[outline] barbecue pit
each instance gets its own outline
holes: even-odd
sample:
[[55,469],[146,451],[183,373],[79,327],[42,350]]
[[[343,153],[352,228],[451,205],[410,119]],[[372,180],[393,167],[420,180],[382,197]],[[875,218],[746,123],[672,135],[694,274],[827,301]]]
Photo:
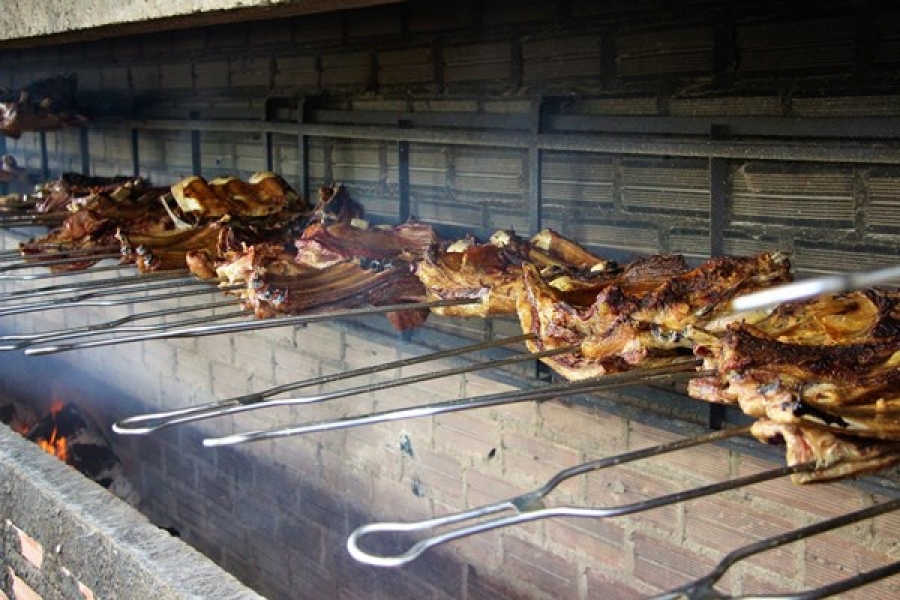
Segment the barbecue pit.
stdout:
[[[388,6],[227,23],[184,29],[159,21],[150,33],[92,30],[57,39],[15,40],[0,50],[7,85],[18,88],[46,74],[77,72],[80,98],[92,118],[88,126],[0,139],[0,153],[10,153],[34,183],[72,170],[93,175],[138,174],[165,185],[192,174],[214,177],[274,170],[308,196],[322,183],[341,182],[364,204],[372,222],[398,223],[413,215],[449,236],[472,232],[484,238],[499,227],[532,233],[548,225],[615,260],[651,252],[679,252],[696,262],[707,256],[788,250],[799,276],[892,266],[897,252],[898,163],[894,46],[900,35],[900,14],[886,3],[727,6],[701,2],[669,7],[630,4],[477,2],[466,10],[427,1]],[[709,572],[723,555],[745,544],[897,497],[897,476],[892,470],[860,482],[799,487],[780,479],[612,519],[550,519],[487,532],[430,549],[401,569],[360,565],[346,550],[347,537],[366,523],[438,517],[523,494],[563,468],[742,423],[739,415],[690,401],[675,386],[653,385],[556,400],[518,403],[218,448],[204,447],[203,439],[544,385],[533,362],[315,404],[254,411],[167,428],[146,436],[110,436],[116,451],[135,473],[149,520],[174,525],[189,544],[266,597],[435,597],[643,597],[674,588]],[[431,319],[426,327],[400,337],[379,317],[359,317],[219,335],[151,340],[35,356],[5,350],[0,368],[3,390],[41,405],[61,386],[106,427],[137,414],[176,410],[433,351],[520,333],[514,321]],[[718,584],[733,594],[797,591],[820,586],[897,561],[897,514],[890,513],[741,561]],[[775,468],[784,457],[750,440],[734,439],[649,459],[564,483],[554,499],[578,506],[609,506],[644,500]],[[223,300],[219,294],[204,294],[109,307],[74,307],[0,316],[0,335],[78,328],[133,314]],[[365,375],[352,385],[369,385],[438,369],[429,363]],[[845,597],[894,598],[898,581],[887,576]],[[7,251],[42,229],[14,225],[1,233]],[[63,281],[21,282],[4,279],[2,293]],[[506,357],[511,349],[491,349],[474,360]],[[442,359],[440,369],[462,366],[472,358]],[[74,278],[80,281],[110,277],[97,271]],[[387,540],[385,553],[404,547]]]

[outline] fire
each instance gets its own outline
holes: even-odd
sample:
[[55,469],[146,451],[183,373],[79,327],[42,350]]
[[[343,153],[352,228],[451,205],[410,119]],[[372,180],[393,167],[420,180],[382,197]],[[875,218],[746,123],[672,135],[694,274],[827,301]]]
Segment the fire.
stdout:
[[61,436],[57,437],[57,430],[55,427],[50,438],[47,440],[38,440],[37,442],[40,447],[50,454],[55,456],[64,462],[68,462],[68,456],[67,441],[65,436]]
[[[66,436],[58,436],[58,427],[54,423],[54,427],[48,439],[41,439],[37,440],[37,444],[48,453],[53,455],[67,463],[69,458]],[[55,418],[64,407],[64,403],[58,400],[54,400],[51,404],[49,411],[51,416],[55,422]]]

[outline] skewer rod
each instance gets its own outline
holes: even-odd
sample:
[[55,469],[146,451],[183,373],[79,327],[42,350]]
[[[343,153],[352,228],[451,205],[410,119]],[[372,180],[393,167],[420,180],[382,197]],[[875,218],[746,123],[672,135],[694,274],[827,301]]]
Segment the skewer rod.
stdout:
[[[120,258],[121,254],[117,252],[115,253],[93,254],[84,254],[76,256],[69,256],[65,258],[51,259],[33,259],[8,265],[0,266],[0,272],[5,272],[33,268],[37,268],[70,264],[88,261],[98,261],[113,258]],[[64,253],[69,255],[69,252]]]
[[[326,375],[273,387],[261,392],[254,393],[192,407],[170,411],[146,414],[128,418],[113,424],[112,430],[120,434],[144,435],[163,428],[221,414],[220,410],[236,406],[256,404],[280,393],[362,376],[452,357],[529,340],[534,338],[534,334],[524,334],[517,336],[484,342],[351,370]],[[142,427],[134,427],[142,423],[151,423]]]
[[0,302],[12,300],[20,300],[24,298],[47,296],[64,293],[73,293],[86,289],[97,290],[107,288],[123,288],[147,284],[151,282],[164,280],[170,281],[175,285],[179,281],[187,283],[199,281],[195,278],[188,276],[188,270],[178,270],[125,277],[118,277],[100,280],[84,281],[65,284],[58,284],[25,290],[16,290],[0,295]]
[[[85,294],[68,299],[36,303],[0,311],[0,317],[34,312],[38,311],[60,309],[75,306],[117,306],[162,300],[179,298],[230,290],[241,289],[245,286],[232,286],[228,288],[213,288],[209,286],[199,289],[137,297],[130,297],[114,299],[93,299],[99,296],[106,296],[115,295],[122,292],[106,293],[101,292]],[[143,289],[146,291],[169,288],[174,286],[168,283],[158,286],[149,286]]]
[[[165,423],[167,425],[196,421],[254,410],[282,406],[305,405],[324,402],[432,380],[484,369],[497,368],[533,359],[571,352],[578,349],[578,346],[548,350],[532,354],[522,354],[506,358],[407,377],[372,384],[353,387],[323,394],[296,398],[288,398],[241,404],[203,413],[198,413]],[[114,426],[113,431],[122,432]]]
[[[674,600],[678,598],[701,598],[716,597],[713,587],[731,566],[748,557],[832,530],[889,512],[900,508],[900,498],[893,500],[780,534],[739,548],[726,555],[709,574],[693,582],[660,595],[654,596],[653,600]],[[830,586],[810,591],[817,593],[811,597],[805,592],[795,595],[785,596],[785,598],[801,598],[820,597],[848,590],[868,582],[868,580],[849,587],[843,587],[856,577],[830,585],[841,585],[839,589],[832,590]],[[897,567],[895,563],[889,567]],[[828,593],[820,593],[827,589]]]
[[88,269],[80,270],[70,270],[54,273],[27,274],[23,273],[7,274],[9,273],[0,273],[0,281],[33,281],[47,279],[55,279],[63,277],[82,276],[88,274],[92,274],[100,272],[119,271],[131,268],[135,265],[129,264],[116,264],[114,265],[109,265],[93,266]]
[[36,334],[14,334],[0,337],[0,341],[13,342],[0,345],[0,351],[15,350],[22,349],[34,344],[69,339],[88,337],[104,333],[132,333],[150,331],[160,331],[170,327],[177,327],[241,317],[246,317],[246,312],[241,310],[217,315],[209,315],[183,320],[176,323],[163,323],[154,325],[136,326],[123,326],[130,322],[151,318],[202,310],[234,306],[232,301],[222,301],[168,309],[164,309],[129,315],[105,323]]
[[120,298],[112,300],[95,300],[108,296],[114,296],[135,290],[101,290],[94,292],[86,292],[65,298],[35,302],[10,308],[0,309],[0,317],[30,313],[45,310],[52,310],[77,306],[120,306],[124,304],[134,304],[156,300],[166,300],[172,298],[181,298],[203,294],[218,290],[240,289],[244,287],[235,285],[228,288],[218,288],[210,286],[207,282],[196,279],[175,283],[169,281],[153,282],[138,291],[147,292],[166,289],[174,287],[187,287],[204,286],[203,289],[183,292],[174,292],[170,294],[158,294],[154,296],[143,296],[135,298]]
[[347,317],[365,316],[390,312],[467,304],[480,301],[469,299],[457,299],[415,303],[405,303],[345,310],[267,319],[259,319],[241,323],[234,323],[186,328],[163,332],[124,337],[108,340],[98,340],[75,344],[66,344],[26,349],[25,355],[38,355],[51,354],[80,349],[104,346],[115,344],[139,342],[160,339],[185,338],[257,330],[329,320]]
[[693,360],[651,369],[644,369],[639,372],[631,372],[608,375],[594,380],[553,384],[537,389],[528,389],[503,392],[476,397],[435,403],[402,409],[377,412],[366,415],[314,422],[298,426],[248,432],[221,437],[204,439],[203,444],[208,447],[222,446],[320,432],[393,421],[430,416],[471,409],[488,407],[518,402],[543,400],[571,394],[604,390],[639,384],[658,377],[670,377],[690,371],[689,376],[694,377],[700,375],[693,370],[699,363]]

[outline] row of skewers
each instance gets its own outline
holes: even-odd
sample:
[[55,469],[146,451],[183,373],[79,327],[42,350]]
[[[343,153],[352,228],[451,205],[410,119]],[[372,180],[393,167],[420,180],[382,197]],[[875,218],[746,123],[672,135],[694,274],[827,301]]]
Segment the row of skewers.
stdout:
[[[690,396],[710,402],[739,405],[746,414],[758,419],[752,433],[765,442],[786,443],[789,465],[816,460],[820,469],[794,478],[800,482],[838,478],[883,469],[900,461],[897,385],[900,380],[900,293],[871,288],[736,312],[733,299],[792,281],[789,258],[781,253],[715,258],[693,268],[679,255],[653,255],[621,266],[548,229],[528,239],[502,230],[483,243],[471,238],[444,242],[430,225],[415,222],[383,227],[368,226],[363,208],[342,187],[322,188],[317,205],[308,204],[274,173],[260,173],[245,182],[233,177],[210,181],[192,176],[168,188],[152,188],[138,178],[124,182],[69,180],[47,187],[45,206],[69,213],[60,227],[21,245],[22,261],[0,267],[5,270],[45,263],[56,274],[85,269],[110,255],[135,266],[141,276],[86,282],[82,294],[78,284],[48,286],[27,292],[70,295],[24,305],[16,291],[0,299],[18,303],[0,310],[0,316],[64,306],[67,299],[88,302],[140,285],[142,293],[179,286],[150,299],[190,296],[207,291],[209,282],[238,297],[241,310],[218,313],[217,319],[236,319],[249,312],[266,321],[191,326],[197,319],[129,336],[59,344],[64,337],[96,335],[103,327],[43,334],[6,343],[35,354],[160,337],[179,337],[300,323],[331,317],[341,310],[383,312],[399,331],[420,326],[432,312],[443,316],[479,318],[518,316],[528,350],[568,381],[598,385],[619,373],[625,381],[652,376],[657,368],[686,374]],[[132,316],[126,320],[170,314],[166,311]],[[242,442],[275,434],[240,435]],[[111,327],[121,334],[126,323],[118,319]],[[200,305],[203,309],[222,307],[225,302]]]
[[[81,330],[6,337],[7,346],[35,354],[163,337],[184,337],[280,326],[352,315],[383,313],[401,330],[420,326],[431,312],[452,317],[518,316],[523,335],[298,382],[201,406],[125,419],[113,427],[120,434],[143,434],[174,425],[273,406],[311,404],[373,391],[372,384],[300,398],[276,398],[287,392],[408,365],[525,342],[530,353],[376,384],[381,389],[538,358],[567,380],[549,386],[205,440],[208,446],[227,445],[515,402],[545,399],[673,378],[687,382],[689,395],[711,402],[738,404],[756,424],[685,441],[687,445],[707,443],[750,432],[764,442],[786,443],[788,465],[747,481],[725,481],[721,490],[789,474],[798,482],[832,480],[886,468],[900,461],[896,415],[898,308],[898,292],[876,288],[816,295],[807,300],[735,310],[736,303],[754,292],[778,292],[791,278],[789,259],[780,253],[713,259],[693,268],[678,256],[651,256],[620,266],[549,230],[527,239],[502,231],[483,244],[471,238],[447,243],[428,225],[412,222],[390,227],[369,227],[362,208],[341,187],[323,188],[317,206],[308,205],[274,174],[260,174],[247,182],[191,178],[159,191],[135,179],[108,192],[95,189],[64,207],[68,213],[61,226],[2,257],[6,274],[44,264],[61,277],[116,256],[140,275],[84,283],[85,294],[115,295],[133,284],[144,293],[156,285],[190,288],[165,294],[208,293],[210,283],[239,298],[241,310],[213,315],[238,322],[209,325],[205,316],[128,335],[130,321],[234,305],[234,300],[134,315]],[[616,457],[565,470],[538,491],[490,507],[415,524],[378,524],[355,531],[347,544],[356,558],[372,564],[403,565],[431,546],[486,529],[549,516],[613,516],[622,510],[560,508],[540,509],[537,502],[562,480],[632,458]],[[507,510],[517,513],[432,537],[394,558],[361,551],[358,541],[377,532],[425,530]],[[21,302],[0,315],[57,307],[66,302],[22,305],[21,300],[37,293],[78,295],[79,282],[10,293],[0,299]],[[65,345],[65,337],[95,336],[99,330],[127,335]],[[664,499],[673,502],[717,491],[718,486]],[[638,458],[687,447],[678,444],[642,453]],[[135,219],[137,205],[156,216]],[[258,319],[242,319],[251,310]]]

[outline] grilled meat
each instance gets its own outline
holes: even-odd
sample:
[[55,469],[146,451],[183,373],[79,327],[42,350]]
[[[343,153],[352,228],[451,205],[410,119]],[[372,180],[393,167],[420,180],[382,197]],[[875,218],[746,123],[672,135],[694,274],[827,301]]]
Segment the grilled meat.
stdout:
[[319,268],[323,268],[342,262],[358,258],[382,261],[399,258],[409,261],[419,260],[430,247],[438,242],[437,234],[431,226],[421,223],[411,222],[387,228],[372,228],[356,220],[348,222],[341,220],[330,224],[319,222],[307,227],[295,244],[298,262]]
[[[218,278],[225,286],[248,282],[254,272],[270,272],[282,275],[296,274],[309,269],[295,262],[294,256],[286,251],[281,243],[263,242],[250,245],[242,244],[240,250],[231,249],[215,255],[207,250],[193,250],[186,253],[186,261],[192,273],[203,279]],[[248,293],[244,291],[241,295],[244,299]]]
[[67,76],[57,76],[36,81],[20,90],[0,89],[0,133],[13,138],[18,138],[25,132],[49,131],[61,129],[65,127],[79,127],[87,123],[87,118],[79,112],[76,99],[77,78],[74,74]]
[[544,230],[530,240],[524,240],[511,231],[496,232],[488,243],[482,244],[467,239],[442,248],[435,247],[416,264],[416,273],[428,292],[428,300],[467,298],[480,301],[472,304],[432,309],[436,313],[446,316],[469,317],[486,317],[516,313],[516,299],[522,288],[522,270],[525,263],[536,265],[550,281],[550,285],[570,291],[593,285],[594,281],[615,269],[615,264],[594,255],[576,243],[563,237],[551,230]]
[[[393,264],[380,264],[372,268],[365,268],[356,262],[343,262],[321,269],[300,265],[289,273],[280,273],[264,267],[255,269],[249,277],[244,306],[262,318],[285,314],[296,314],[323,309],[354,308],[369,305],[377,306],[405,302],[421,302],[424,298],[424,291],[419,280],[412,274],[409,263],[398,261]],[[421,325],[427,315],[417,310],[389,317],[396,328],[405,329]]]
[[36,212],[47,213],[74,211],[97,198],[101,198],[105,195],[117,200],[122,200],[130,196],[136,196],[149,188],[147,181],[141,178],[121,177],[91,177],[73,173],[64,173],[60,179],[36,185],[34,196],[37,200],[35,206]]
[[816,471],[793,474],[791,479],[797,484],[837,480],[872,473],[900,463],[900,442],[872,440],[840,435],[814,425],[802,425],[778,423],[763,418],[752,425],[752,433],[760,442],[786,446],[786,463],[792,465],[815,461]]
[[290,210],[299,209],[303,212],[308,212],[309,207],[305,206],[299,195],[279,176],[270,172],[254,173],[246,182],[234,177],[220,178],[209,181],[197,176],[189,177],[171,186],[172,195],[183,212],[210,218],[219,218],[227,215],[233,217],[259,217]]
[[737,323],[730,325],[721,337],[707,339],[694,350],[696,354],[704,358],[705,368],[716,370],[717,376],[691,382],[688,391],[691,396],[709,401],[739,404],[745,413],[781,424],[811,424],[843,434],[900,441],[900,292],[866,290],[839,295],[823,295],[808,301],[783,304],[769,317],[755,324]]
[[701,329],[708,333],[721,330],[727,321],[728,302],[737,295],[789,280],[789,264],[786,257],[778,253],[746,257],[731,257],[712,259],[692,270],[680,256],[656,256],[639,260],[625,267],[621,274],[597,282],[594,287],[573,291],[555,290],[533,266],[525,265],[523,292],[518,296],[517,309],[523,331],[538,337],[527,345],[533,351],[580,343],[579,353],[542,359],[565,378],[576,380],[629,369],[636,365],[654,366],[686,353],[691,348],[694,329]]
[[20,244],[20,251],[26,259],[40,260],[69,257],[74,250],[87,257],[85,261],[61,266],[54,266],[50,269],[54,271],[85,269],[97,262],[89,258],[91,254],[104,254],[119,245],[116,235],[124,223],[133,231],[150,235],[162,233],[172,228],[172,222],[158,200],[166,190],[155,188],[146,188],[129,183],[110,190],[106,190],[69,200],[70,213],[59,227],[53,229],[44,235]]

